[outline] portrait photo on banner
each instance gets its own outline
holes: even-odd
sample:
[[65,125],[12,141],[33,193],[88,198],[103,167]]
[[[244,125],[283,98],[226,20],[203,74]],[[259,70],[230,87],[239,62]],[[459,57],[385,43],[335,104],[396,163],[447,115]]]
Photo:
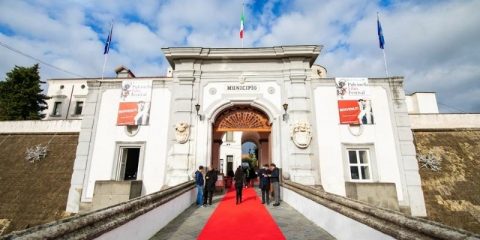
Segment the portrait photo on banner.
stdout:
[[335,78],[340,124],[352,124],[356,125],[363,124],[374,124],[374,119],[370,95],[370,90],[368,84],[368,78]]
[[152,80],[124,80],[122,84],[119,107],[117,118],[117,125],[122,126],[145,125],[149,125],[149,113],[151,101],[152,84]]

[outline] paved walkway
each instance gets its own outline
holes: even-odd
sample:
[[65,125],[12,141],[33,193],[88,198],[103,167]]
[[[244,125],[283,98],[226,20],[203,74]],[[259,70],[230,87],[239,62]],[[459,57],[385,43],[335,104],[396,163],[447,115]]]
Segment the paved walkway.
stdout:
[[[196,239],[199,234],[205,225],[208,219],[224,196],[223,194],[214,196],[213,203],[212,205],[204,208],[193,205],[177,217],[154,236],[150,239],[180,239],[184,240],[189,239]],[[271,204],[266,207],[280,228],[287,239],[317,240],[324,239],[335,239],[333,236],[307,219],[289,205],[282,201],[281,206],[275,207]],[[257,195],[259,195],[258,187],[257,189]]]

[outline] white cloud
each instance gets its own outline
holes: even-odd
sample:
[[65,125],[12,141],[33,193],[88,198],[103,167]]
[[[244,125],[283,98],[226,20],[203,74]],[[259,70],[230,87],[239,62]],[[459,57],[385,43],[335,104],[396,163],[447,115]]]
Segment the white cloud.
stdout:
[[[480,112],[480,104],[476,98],[480,90],[479,77],[480,47],[477,42],[480,37],[480,15],[475,12],[480,6],[480,1],[397,1],[385,9],[380,8],[375,2],[366,0],[327,1],[307,0],[288,1],[284,0],[271,0],[261,5],[263,9],[248,9],[256,2],[247,0],[245,46],[267,46],[287,44],[320,44],[325,46],[317,62],[325,66],[330,76],[370,76],[375,77],[384,75],[383,55],[378,46],[376,31],[376,12],[380,10],[385,37],[388,62],[391,75],[405,76],[405,86],[408,91],[437,91],[439,101],[469,111]],[[162,47],[180,46],[239,47],[240,41],[238,35],[242,1],[207,0],[131,1],[124,0],[82,1],[2,0],[0,4],[0,41],[61,68],[90,77],[100,76],[103,64],[103,46],[111,20],[115,21],[113,43],[106,70],[106,76],[112,76],[115,66],[124,65],[132,69],[137,76],[153,75],[157,76],[165,74],[167,64],[161,51]],[[16,65],[33,65],[34,61],[0,47],[0,74],[4,75]],[[42,78],[73,77],[41,65]]]

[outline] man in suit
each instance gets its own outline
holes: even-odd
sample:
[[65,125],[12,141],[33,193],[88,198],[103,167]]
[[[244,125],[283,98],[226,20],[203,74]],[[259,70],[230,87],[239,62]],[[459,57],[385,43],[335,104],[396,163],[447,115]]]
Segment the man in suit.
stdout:
[[279,206],[280,204],[280,190],[279,179],[280,173],[279,175],[279,170],[274,163],[271,163],[270,165],[271,171],[270,180],[272,184],[274,196],[275,204],[274,202],[273,206]]
[[206,206],[207,204],[207,199],[209,205],[212,205],[212,199],[215,188],[215,184],[217,180],[218,176],[217,175],[217,171],[210,167],[211,168],[207,168],[208,172],[206,173],[205,180],[205,184],[204,197],[203,206]]
[[267,204],[268,205],[270,201],[269,200],[270,180],[269,176],[267,176],[271,174],[271,172],[268,168],[269,165],[268,164],[264,164],[262,168],[258,171],[259,181],[259,186],[261,190],[262,194],[262,204],[265,204],[265,201]]

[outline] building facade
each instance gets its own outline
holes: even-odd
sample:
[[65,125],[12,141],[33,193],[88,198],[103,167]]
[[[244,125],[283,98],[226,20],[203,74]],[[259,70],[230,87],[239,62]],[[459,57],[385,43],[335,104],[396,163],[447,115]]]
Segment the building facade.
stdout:
[[[133,74],[118,78],[88,80],[88,91],[82,113],[82,122],[67,207],[68,212],[77,212],[94,201],[96,186],[100,181],[124,182],[133,180],[140,181],[142,196],[192,179],[192,173],[200,164],[227,172],[238,163],[238,146],[247,141],[257,144],[259,164],[274,163],[281,168],[283,178],[303,184],[321,186],[325,191],[362,200],[386,197],[387,207],[404,211],[416,216],[426,216],[425,206],[403,86],[403,78],[327,78],[325,69],[313,64],[320,53],[322,46],[309,45],[256,48],[164,48],[164,53],[172,68],[171,76],[135,78]],[[232,141],[226,139],[229,132],[233,132]]]

